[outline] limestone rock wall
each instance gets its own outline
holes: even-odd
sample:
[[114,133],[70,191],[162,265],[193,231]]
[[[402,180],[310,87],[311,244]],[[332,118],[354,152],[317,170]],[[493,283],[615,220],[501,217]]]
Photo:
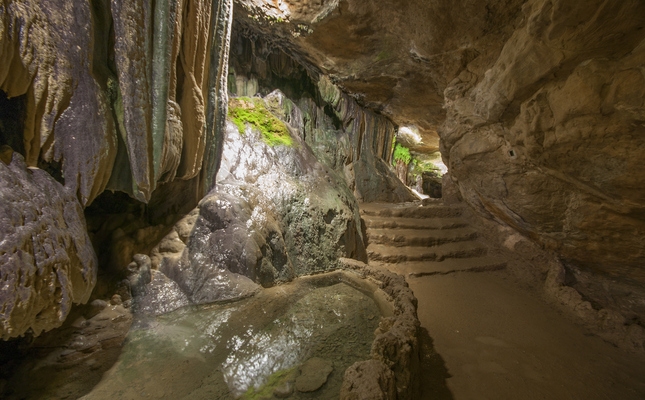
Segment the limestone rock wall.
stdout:
[[358,200],[368,202],[378,201],[395,202],[411,201],[417,198],[398,180],[388,167],[391,162],[393,140],[398,128],[389,118],[361,105],[313,66],[295,58],[279,46],[275,46],[259,37],[260,33],[243,23],[235,22],[233,33],[231,59],[230,91],[235,95],[253,96],[259,93],[266,94],[279,87],[287,96],[283,117],[294,127],[305,142],[309,145],[319,162],[343,176]]
[[344,91],[351,94],[363,105],[378,111],[401,126],[416,125],[424,140],[415,146],[415,150],[429,152],[438,150],[439,142],[437,131],[446,116],[443,107],[443,92],[449,82],[461,73],[465,66],[474,61],[483,68],[494,60],[502,45],[512,32],[516,16],[520,11],[524,0],[459,0],[448,2],[437,0],[411,0],[403,2],[398,0],[325,0],[321,1],[299,0],[284,0],[278,3],[267,0],[237,0],[234,18],[262,31],[266,40],[280,45],[298,57],[300,62],[314,65]]
[[62,186],[44,171],[36,168],[28,168],[21,155],[15,153],[0,163],[0,338],[5,339],[20,336],[31,330],[36,336],[42,332],[60,326],[67,316],[73,303],[85,303],[89,298],[97,278],[97,260],[86,230],[82,207],[71,190]]
[[232,10],[232,0],[207,0],[191,2],[183,0],[130,2],[119,0],[96,0],[89,2],[57,0],[44,3],[27,0],[3,0],[0,5],[0,87],[10,98],[26,95],[26,117],[23,139],[27,165],[58,163],[66,186],[76,192],[84,207],[106,189],[123,191],[146,203],[158,184],[178,178],[187,179],[196,177],[205,165],[204,186],[206,191],[212,186],[219,157],[216,131],[221,128],[225,115],[227,62]]
[[[197,211],[178,224],[170,235],[152,251],[153,266],[175,281],[194,303],[233,299],[253,294],[261,285],[270,286],[299,276],[339,269],[339,256],[366,260],[365,245],[357,203],[342,176],[319,162],[307,144],[299,138],[294,127],[289,126],[293,142],[292,146],[279,145],[271,146],[264,142],[260,132],[247,123],[245,132],[240,132],[235,124],[229,122],[225,133],[223,156],[216,187],[201,202]],[[264,104],[273,110],[281,110],[288,100],[277,90],[265,98]],[[276,112],[276,116],[286,119],[284,114]]]
[[[72,303],[86,303],[96,281],[97,258],[88,240],[82,208],[87,207],[105,190],[124,192],[142,203],[155,202],[186,187],[191,191],[167,199],[167,205],[152,204],[149,210],[179,212],[183,199],[193,204],[213,186],[222,148],[219,140],[226,116],[228,59],[232,18],[232,0],[150,1],[95,0],[84,2],[57,0],[42,2],[27,0],[0,0],[0,91],[2,105],[21,111],[12,115],[4,109],[0,121],[0,145],[11,145],[24,159],[2,146],[3,172],[0,190],[5,200],[0,206],[2,257],[2,294],[0,335],[3,339],[18,336],[30,329],[36,334],[62,324]],[[121,229],[100,233],[112,238],[109,251],[113,271],[127,265],[129,255],[146,244],[145,236],[163,235],[163,227],[143,228],[136,230],[137,241]],[[100,239],[97,248],[106,245]],[[115,226],[113,220],[104,226]]]
[[[290,54],[311,73],[323,75],[361,105],[378,111],[400,125],[416,125],[424,140],[415,150],[428,152],[440,147],[451,174],[445,180],[450,198],[462,198],[486,218],[491,218],[510,226],[559,256],[567,269],[566,284],[575,287],[599,309],[606,306],[618,309],[634,321],[645,321],[645,252],[645,220],[642,164],[643,150],[645,4],[637,0],[616,2],[557,0],[398,1],[334,0],[324,1],[286,0],[276,3],[265,0],[238,0],[235,20],[246,30]],[[259,56],[258,67],[269,65],[272,59]],[[264,54],[262,45],[254,47],[255,54]]]
[[[605,291],[592,290],[572,274],[568,282],[600,304],[610,304],[645,317],[645,302],[641,288],[645,280],[645,192],[642,163],[645,144],[645,5],[639,1],[577,3],[568,1],[531,0],[524,3],[522,20],[495,60],[483,74],[469,65],[445,90],[447,119],[441,132],[443,155],[449,165],[451,175],[465,200],[481,213],[500,220],[559,254],[565,264],[605,279]],[[618,283],[633,287],[633,296],[624,296],[624,287],[614,293],[623,292],[610,300],[611,286]]]

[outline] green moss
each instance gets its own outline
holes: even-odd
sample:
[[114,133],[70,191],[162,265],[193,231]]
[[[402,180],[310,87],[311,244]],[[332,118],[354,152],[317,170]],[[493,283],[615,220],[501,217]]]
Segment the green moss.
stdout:
[[411,162],[412,158],[411,154],[408,148],[401,145],[401,144],[397,143],[394,148],[393,157],[392,156],[393,164],[394,166],[399,161],[400,161],[407,165]]
[[294,368],[282,370],[276,372],[267,378],[267,382],[262,387],[257,390],[252,386],[240,397],[245,400],[256,400],[269,399],[273,398],[273,392],[276,387],[287,381],[294,379],[297,367]]
[[245,133],[245,128],[247,123],[261,132],[263,141],[271,147],[280,145],[293,147],[293,140],[287,127],[284,123],[272,114],[266,107],[262,99],[256,98],[241,97],[230,99],[229,104],[228,115],[231,120],[238,128],[241,134]]

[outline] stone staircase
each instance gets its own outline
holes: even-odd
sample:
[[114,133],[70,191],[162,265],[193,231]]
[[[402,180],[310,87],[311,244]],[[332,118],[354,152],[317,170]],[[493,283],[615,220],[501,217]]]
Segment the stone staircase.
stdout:
[[366,203],[361,205],[361,215],[367,226],[368,246],[367,250],[370,264],[383,267],[407,277],[417,277],[448,274],[458,272],[480,272],[504,269],[507,263],[488,254],[488,248],[477,240],[478,234],[463,216],[463,206],[445,205],[438,200],[425,205],[414,203],[391,204],[385,203]]

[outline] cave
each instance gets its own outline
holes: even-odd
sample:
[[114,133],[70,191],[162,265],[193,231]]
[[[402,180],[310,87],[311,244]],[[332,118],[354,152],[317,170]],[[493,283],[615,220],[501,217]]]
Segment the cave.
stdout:
[[645,134],[645,9],[643,1],[495,0],[422,1],[320,0],[71,1],[4,0],[0,16],[0,399],[341,399],[345,400],[504,399],[645,399],[645,176],[642,165]]

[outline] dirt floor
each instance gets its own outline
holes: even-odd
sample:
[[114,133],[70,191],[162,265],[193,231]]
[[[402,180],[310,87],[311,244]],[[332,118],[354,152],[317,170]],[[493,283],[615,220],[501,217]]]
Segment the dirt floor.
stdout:
[[[363,205],[363,214],[368,227],[370,262],[405,276],[418,301],[418,313],[422,328],[421,344],[423,355],[422,399],[586,399],[645,399],[645,355],[631,354],[610,344],[573,322],[569,316],[544,300],[537,289],[530,289],[513,274],[513,261],[497,259],[486,251],[472,252],[477,244],[487,246],[472,235],[448,235],[447,231],[455,229],[465,230],[468,226],[467,220],[460,221],[459,211],[437,204],[420,213],[415,224],[414,210],[406,211],[404,206]],[[420,236],[451,239],[422,242]],[[416,226],[425,233],[409,233]],[[436,235],[428,234],[429,229],[438,230]],[[452,246],[448,253],[440,249]],[[458,252],[459,246],[467,250]]]
[[433,341],[424,343],[424,365],[430,368],[429,373],[443,375],[443,383],[438,379],[425,386],[423,398],[460,399],[645,399],[645,359],[641,356],[627,353],[586,332],[532,293],[516,286],[513,277],[504,271],[492,272],[464,273],[407,279],[419,302],[419,319]]

